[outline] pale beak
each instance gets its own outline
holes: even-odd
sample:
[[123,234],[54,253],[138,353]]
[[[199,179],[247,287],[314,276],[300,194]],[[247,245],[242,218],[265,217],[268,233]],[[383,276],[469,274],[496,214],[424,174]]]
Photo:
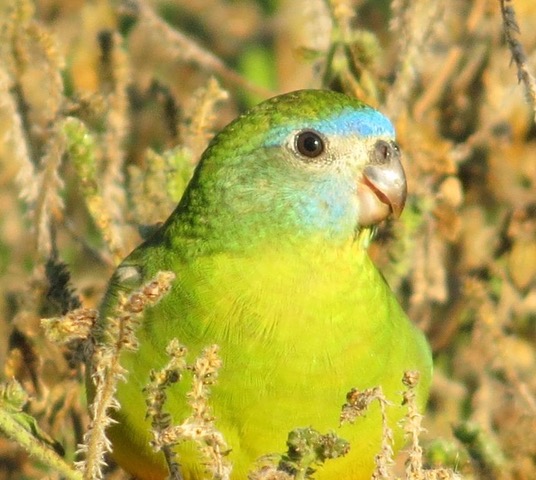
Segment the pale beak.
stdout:
[[390,215],[399,217],[404,207],[407,194],[407,186],[405,174],[400,159],[400,151],[394,142],[378,140],[371,151],[369,162],[364,168],[361,181],[358,187],[358,195],[360,203],[359,222],[360,226],[369,226],[379,223]]

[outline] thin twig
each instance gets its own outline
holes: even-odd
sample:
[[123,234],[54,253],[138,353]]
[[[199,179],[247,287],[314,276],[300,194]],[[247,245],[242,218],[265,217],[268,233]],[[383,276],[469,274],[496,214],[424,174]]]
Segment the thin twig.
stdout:
[[533,108],[535,122],[536,120],[536,79],[529,70],[527,62],[527,57],[523,46],[517,37],[520,32],[519,26],[517,22],[515,10],[511,0],[500,0],[500,4],[504,30],[506,41],[511,52],[512,58],[516,65],[518,74],[518,81],[523,82],[526,90],[527,97]]
[[238,73],[226,66],[224,62],[218,57],[198,44],[186,35],[179,31],[172,28],[164,21],[142,0],[123,2],[122,10],[127,10],[137,15],[138,19],[146,24],[150,31],[155,32],[162,37],[161,43],[169,49],[176,52],[176,57],[178,61],[188,62],[197,65],[201,68],[219,75],[224,81],[244,89],[264,98],[273,96],[273,92],[252,83]]

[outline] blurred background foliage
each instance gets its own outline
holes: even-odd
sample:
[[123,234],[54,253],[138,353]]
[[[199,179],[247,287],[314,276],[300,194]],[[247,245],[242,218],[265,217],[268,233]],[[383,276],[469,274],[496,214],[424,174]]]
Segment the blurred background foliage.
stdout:
[[[301,88],[331,88],[357,96],[386,113],[395,122],[409,180],[410,197],[403,217],[380,228],[371,253],[415,322],[427,333],[434,351],[436,374],[422,438],[429,465],[448,465],[469,479],[536,479],[536,85],[531,73],[536,69],[536,2],[532,0],[377,0],[161,0],[117,1],[4,0],[0,5],[0,359],[3,379],[17,378],[30,397],[23,410],[37,419],[40,428],[62,445],[70,462],[88,422],[83,403],[82,368],[76,354],[45,339],[38,319],[61,314],[77,306],[96,307],[114,267],[176,204],[193,168],[211,136],[247,107],[274,94]],[[47,471],[14,443],[0,437],[0,479],[42,478]]]

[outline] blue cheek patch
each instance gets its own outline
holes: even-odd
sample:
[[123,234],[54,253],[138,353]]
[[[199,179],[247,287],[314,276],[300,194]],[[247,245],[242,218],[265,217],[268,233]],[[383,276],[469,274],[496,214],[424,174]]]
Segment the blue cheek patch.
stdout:
[[342,234],[347,234],[353,230],[357,217],[356,205],[352,201],[352,196],[347,194],[352,186],[345,185],[341,185],[341,180],[334,177],[314,185],[313,190],[305,192],[294,199],[299,214],[298,221],[304,230],[310,231],[312,233],[320,231],[327,232],[331,232],[335,235]]

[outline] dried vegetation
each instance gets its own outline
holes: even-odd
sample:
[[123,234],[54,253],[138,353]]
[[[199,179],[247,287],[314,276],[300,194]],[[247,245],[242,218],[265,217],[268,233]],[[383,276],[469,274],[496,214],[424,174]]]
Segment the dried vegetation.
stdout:
[[[335,88],[357,96],[386,112],[395,121],[409,179],[410,200],[402,218],[381,228],[371,252],[411,316],[427,333],[434,351],[436,370],[430,406],[423,420],[412,406],[413,379],[406,378],[408,448],[405,471],[393,464],[387,430],[375,478],[438,478],[462,478],[522,480],[536,478],[536,80],[536,4],[533,0],[373,1],[346,0],[248,1],[110,1],[6,0],[0,4],[0,357],[4,382],[0,394],[0,428],[17,441],[0,437],[0,479],[124,477],[113,465],[101,471],[108,446],[99,432],[113,403],[114,384],[125,374],[116,363],[120,348],[135,348],[135,323],[129,323],[143,305],[166,293],[166,274],[121,303],[117,318],[114,349],[93,345],[103,363],[96,367],[101,385],[91,423],[83,399],[83,370],[80,359],[97,306],[113,268],[155,224],[164,220],[178,199],[201,152],[212,135],[247,106],[274,93],[300,88]],[[201,358],[188,363],[182,346],[170,345],[170,364],[147,385],[156,446],[166,451],[173,466],[170,444],[198,436],[205,449],[208,469],[215,478],[226,478],[225,444],[211,422],[207,371],[214,377],[218,367],[216,351],[210,346]],[[192,375],[192,417],[174,428],[165,413],[165,391],[188,370]],[[380,390],[350,394],[348,403],[377,401],[386,409]],[[263,467],[252,478],[290,478],[290,474]],[[293,456],[291,437],[287,457],[295,472],[307,470]],[[295,432],[300,443],[314,432]],[[79,452],[95,451],[80,462]]]

